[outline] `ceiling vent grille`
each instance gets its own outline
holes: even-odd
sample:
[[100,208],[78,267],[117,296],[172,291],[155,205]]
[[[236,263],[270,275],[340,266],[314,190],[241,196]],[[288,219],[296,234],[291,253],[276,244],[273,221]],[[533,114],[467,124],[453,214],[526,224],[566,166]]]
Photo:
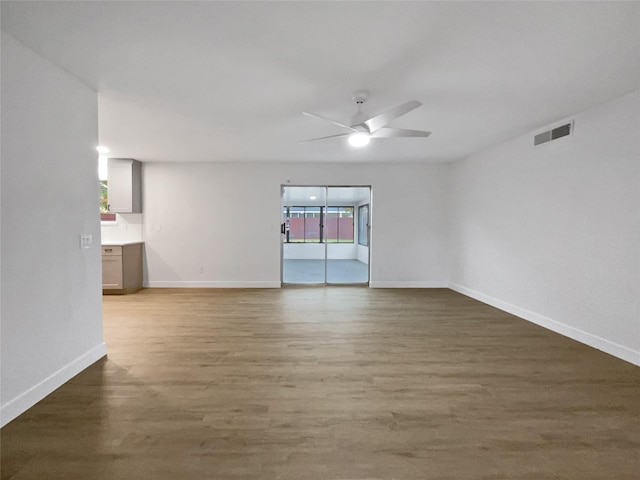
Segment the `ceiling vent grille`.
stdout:
[[534,137],[534,147],[569,135],[573,133],[574,125],[573,120],[572,122],[565,124],[548,131],[543,132],[539,134]]

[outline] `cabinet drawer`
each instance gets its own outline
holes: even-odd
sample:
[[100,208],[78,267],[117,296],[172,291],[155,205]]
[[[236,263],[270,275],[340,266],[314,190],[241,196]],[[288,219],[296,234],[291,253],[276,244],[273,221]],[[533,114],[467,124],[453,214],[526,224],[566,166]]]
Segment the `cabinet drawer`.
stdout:
[[122,247],[120,246],[102,246],[102,255],[105,256],[121,256],[122,254]]

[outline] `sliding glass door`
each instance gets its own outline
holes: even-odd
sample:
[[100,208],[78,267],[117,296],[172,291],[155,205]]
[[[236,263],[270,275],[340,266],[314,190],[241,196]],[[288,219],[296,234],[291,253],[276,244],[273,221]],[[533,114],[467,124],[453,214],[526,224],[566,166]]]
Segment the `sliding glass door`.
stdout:
[[327,250],[326,260],[327,264],[327,283],[336,284],[367,284],[369,280],[369,261],[368,248],[364,251],[358,252],[357,220],[358,206],[364,203],[369,203],[370,187],[327,187],[327,206],[325,218]]
[[283,194],[282,215],[283,219],[282,250],[282,282],[292,284],[326,284],[326,244],[324,240],[324,234],[323,215],[326,204],[326,187],[283,187]]
[[[315,285],[330,284],[367,284],[369,280],[369,246],[361,243],[358,215],[364,205],[369,209],[370,197],[370,187],[305,186],[282,186],[282,223],[281,227],[282,243],[282,283]],[[369,234],[369,220],[366,216],[367,238]]]

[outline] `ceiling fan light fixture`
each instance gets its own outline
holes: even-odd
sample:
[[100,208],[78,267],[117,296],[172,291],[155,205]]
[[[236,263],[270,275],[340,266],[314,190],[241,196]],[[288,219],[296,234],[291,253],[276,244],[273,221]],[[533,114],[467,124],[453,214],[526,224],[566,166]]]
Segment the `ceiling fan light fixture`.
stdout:
[[348,141],[351,146],[359,148],[367,145],[370,141],[370,134],[363,132],[355,132],[348,136]]
[[387,125],[397,118],[423,105],[418,100],[412,100],[369,118],[362,111],[361,106],[367,99],[368,93],[364,91],[355,92],[353,98],[358,107],[357,113],[351,118],[351,126],[314,113],[302,112],[307,116],[331,123],[348,130],[348,132],[316,138],[299,142],[297,143],[306,143],[346,136],[351,147],[361,148],[367,145],[371,139],[409,137],[428,137],[432,132],[388,127]]

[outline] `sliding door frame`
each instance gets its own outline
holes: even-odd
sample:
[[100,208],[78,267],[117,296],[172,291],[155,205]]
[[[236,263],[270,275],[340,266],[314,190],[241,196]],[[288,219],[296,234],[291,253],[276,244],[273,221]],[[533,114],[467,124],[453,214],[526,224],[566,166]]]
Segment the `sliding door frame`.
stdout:
[[[371,233],[372,215],[372,185],[339,185],[281,184],[280,189],[280,196],[281,200],[280,204],[281,226],[279,230],[280,240],[280,279],[281,287],[290,286],[325,286],[329,285],[352,286],[370,286],[371,276],[371,253],[372,237]],[[326,215],[329,204],[329,190],[333,188],[368,188],[368,200],[366,204],[369,206],[367,230],[368,239],[367,254],[367,281],[362,283],[330,283],[328,280],[328,249],[329,245],[324,235],[326,226]],[[284,281],[284,240],[286,219],[284,215],[284,208],[293,205],[285,205],[285,190],[288,188],[307,188],[324,189],[324,206],[321,210],[320,225],[320,237],[324,244],[324,281],[315,283],[288,283]],[[359,244],[356,240],[355,232],[357,231],[359,218],[357,216],[359,205],[353,205],[354,213],[354,241],[356,252]]]

